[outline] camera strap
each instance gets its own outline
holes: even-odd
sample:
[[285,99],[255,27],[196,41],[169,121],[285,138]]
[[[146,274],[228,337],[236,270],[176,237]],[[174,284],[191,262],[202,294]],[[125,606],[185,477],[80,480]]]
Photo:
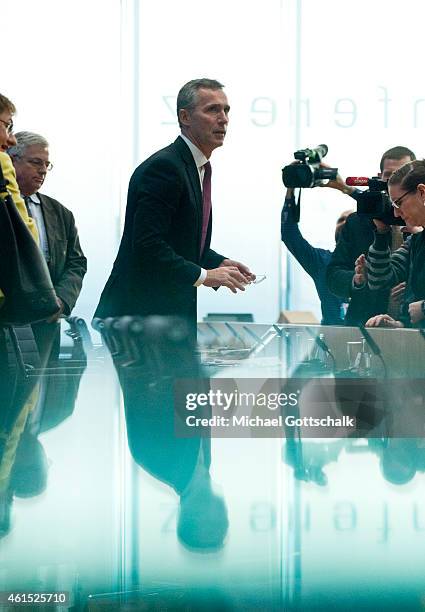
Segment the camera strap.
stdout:
[[303,190],[299,189],[298,198],[298,200],[294,207],[294,221],[297,223],[299,223],[300,217],[300,209],[301,191]]

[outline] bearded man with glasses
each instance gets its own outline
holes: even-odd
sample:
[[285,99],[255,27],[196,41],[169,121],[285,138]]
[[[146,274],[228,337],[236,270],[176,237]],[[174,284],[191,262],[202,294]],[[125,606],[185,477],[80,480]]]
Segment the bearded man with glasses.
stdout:
[[33,324],[33,330],[41,356],[47,360],[54,360],[58,357],[59,347],[59,327],[57,323],[60,317],[70,315],[80,293],[83,279],[87,269],[87,261],[81,248],[73,214],[70,210],[54,199],[39,192],[49,171],[53,166],[49,158],[49,145],[44,137],[31,132],[18,132],[15,136],[15,144],[7,150],[13,162],[19,187],[29,213],[37,225],[40,241],[40,247],[45,257],[58,299],[60,310],[46,322]]

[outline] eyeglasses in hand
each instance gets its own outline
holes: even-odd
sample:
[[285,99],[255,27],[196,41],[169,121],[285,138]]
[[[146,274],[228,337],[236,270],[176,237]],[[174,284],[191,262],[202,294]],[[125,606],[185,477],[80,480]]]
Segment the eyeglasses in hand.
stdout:
[[256,276],[255,280],[251,281],[250,284],[254,284],[255,285],[259,284],[265,280],[266,280],[267,277],[266,274],[262,274],[260,275],[256,275]]

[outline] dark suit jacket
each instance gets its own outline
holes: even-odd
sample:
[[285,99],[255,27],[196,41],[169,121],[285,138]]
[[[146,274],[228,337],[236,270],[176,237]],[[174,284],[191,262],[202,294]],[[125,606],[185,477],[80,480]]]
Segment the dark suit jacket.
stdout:
[[377,314],[387,313],[389,290],[370,291],[367,286],[362,289],[353,289],[352,282],[354,273],[355,261],[360,254],[367,254],[369,248],[374,240],[374,225],[373,220],[367,217],[353,213],[347,219],[342,230],[337,244],[327,268],[327,282],[329,290],[339,297],[350,300],[345,321],[346,325],[356,325],[365,323],[369,318]]
[[73,213],[56,200],[38,192],[41,203],[49,246],[50,256],[48,266],[53,284],[57,294],[65,304],[65,314],[69,315],[74,307],[81,290],[83,279],[87,269],[87,261],[82,251],[74,218]]
[[[42,209],[49,248],[50,258],[48,265],[50,274],[56,293],[64,304],[64,314],[68,316],[74,307],[81,290],[83,279],[87,269],[87,261],[81,249],[77,230],[72,212],[56,200],[43,194],[38,193]],[[43,365],[45,365],[49,359],[54,360],[58,358],[60,346],[60,328],[58,323],[39,322],[32,325],[33,330]]]
[[210,219],[204,250],[201,257],[200,250],[202,223],[202,196],[198,172],[191,152],[182,138],[178,137],[175,142],[151,156],[138,167],[130,180],[124,230],[118,254],[94,316],[102,318],[124,315],[179,315],[189,320],[192,324],[196,322],[196,289],[193,285],[201,274],[201,268],[210,269],[218,267],[225,257],[210,250],[211,229],[212,223]]

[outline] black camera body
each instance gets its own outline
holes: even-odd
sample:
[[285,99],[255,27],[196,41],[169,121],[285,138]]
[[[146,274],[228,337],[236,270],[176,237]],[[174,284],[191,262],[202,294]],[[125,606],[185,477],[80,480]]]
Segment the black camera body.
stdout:
[[284,167],[282,170],[282,181],[287,188],[312,188],[321,185],[327,180],[335,180],[339,169],[333,168],[324,168],[320,167],[320,163],[323,157],[325,157],[328,151],[327,145],[322,144],[313,149],[302,149],[294,152],[294,157],[299,163],[292,164]]
[[[400,217],[395,217],[392,205],[388,193],[388,189],[387,182],[383,181],[377,177],[373,177],[360,184],[367,184],[368,190],[360,193],[356,196],[357,204],[357,214],[380,220],[388,225],[394,225],[405,226],[405,221]],[[347,179],[347,184],[353,184],[353,180]]]

